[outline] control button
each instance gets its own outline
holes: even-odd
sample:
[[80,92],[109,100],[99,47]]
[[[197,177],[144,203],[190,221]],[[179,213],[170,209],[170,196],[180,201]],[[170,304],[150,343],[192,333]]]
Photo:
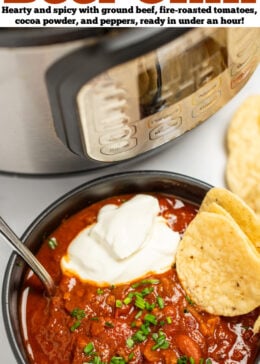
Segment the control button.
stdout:
[[114,143],[109,144],[102,147],[101,148],[100,150],[101,154],[110,155],[114,155],[129,151],[136,147],[137,143],[137,139],[136,138],[132,138],[130,139],[126,139],[120,140]]
[[151,140],[157,139],[163,136],[171,134],[179,128],[182,124],[182,118],[180,117],[174,119],[170,116],[167,117],[162,119],[161,118],[160,122],[157,127],[150,131],[149,136]]

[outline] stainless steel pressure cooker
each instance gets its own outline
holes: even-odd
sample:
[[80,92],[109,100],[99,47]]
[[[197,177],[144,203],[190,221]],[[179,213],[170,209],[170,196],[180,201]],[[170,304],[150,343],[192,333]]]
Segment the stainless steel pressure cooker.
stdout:
[[43,29],[5,29],[0,30],[0,171],[13,173],[38,174],[52,174],[91,170],[143,156],[159,149],[204,121],[234,96],[247,81],[257,66],[259,54],[259,28],[188,28],[88,29]]

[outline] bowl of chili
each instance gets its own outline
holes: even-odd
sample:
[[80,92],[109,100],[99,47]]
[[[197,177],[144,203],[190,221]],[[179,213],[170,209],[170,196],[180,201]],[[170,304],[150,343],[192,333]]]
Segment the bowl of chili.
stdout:
[[196,214],[202,200],[211,186],[199,180],[175,173],[160,171],[135,171],[105,176],[81,185],[63,196],[53,203],[36,218],[22,236],[22,240],[37,256],[55,280],[58,292],[52,297],[47,297],[39,281],[28,269],[25,263],[14,253],[9,260],[4,277],[2,297],[4,321],[9,341],[18,364],[50,363],[55,364],[78,364],[93,363],[98,364],[185,363],[194,364],[233,363],[260,363],[257,353],[259,349],[259,335],[254,335],[251,326],[259,311],[238,317],[227,318],[214,316],[200,310],[185,293],[180,284],[174,264],[169,270],[159,274],[151,273],[148,277],[136,279],[132,282],[116,285],[99,286],[90,282],[82,282],[74,277],[64,278],[60,265],[60,261],[72,239],[87,225],[93,223],[101,207],[109,203],[123,204],[127,200],[139,194],[153,195],[159,202],[161,213],[172,229],[182,234],[189,223]]

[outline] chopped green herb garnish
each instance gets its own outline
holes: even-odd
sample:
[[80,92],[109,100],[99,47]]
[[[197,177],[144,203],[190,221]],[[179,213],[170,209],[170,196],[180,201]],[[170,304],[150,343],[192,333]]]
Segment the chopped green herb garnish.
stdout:
[[103,362],[99,356],[95,355],[92,359],[91,357],[91,360],[87,362],[83,362],[83,364],[105,364],[107,363]]
[[142,324],[140,328],[132,337],[133,341],[136,342],[142,342],[146,340],[150,332],[149,323],[144,323],[146,324]]
[[94,344],[91,342],[89,343],[84,347],[83,352],[87,355],[91,354],[93,352],[94,348]]
[[58,244],[58,243],[55,237],[53,237],[48,240],[48,246],[51,247],[49,248],[53,250],[57,248]]
[[159,336],[158,333],[154,333],[151,335],[154,341],[158,341],[157,340]]
[[146,340],[147,336],[148,335],[146,335],[140,330],[136,332],[133,336],[133,340],[136,342],[142,342]]
[[105,321],[105,326],[111,328],[115,327],[114,326],[113,323],[107,321],[106,323]]
[[128,338],[126,341],[126,344],[128,348],[132,348],[134,345],[134,340],[132,338]]
[[71,313],[70,313],[73,318],[76,318],[76,320],[72,326],[70,328],[71,332],[75,331],[80,325],[82,320],[86,315],[84,310],[82,309],[76,308],[72,310]]
[[124,304],[129,305],[127,304],[131,303],[132,299],[132,297],[128,296],[123,300]]
[[205,364],[212,364],[212,360],[210,359],[206,359],[206,360]]
[[191,305],[194,305],[194,303],[189,296],[186,296],[185,298],[187,302]]
[[167,316],[169,317],[166,317],[166,320],[169,325],[170,323],[171,325],[172,321],[171,317]]
[[94,321],[99,321],[99,317],[92,317],[91,320]]
[[141,310],[145,309],[145,301],[142,296],[136,295],[135,303],[134,303],[136,307],[140,308]]
[[157,301],[159,308],[163,309],[164,307],[164,301],[162,297],[158,296],[157,297]]
[[147,321],[146,323],[141,325],[140,330],[146,335],[148,335],[150,332],[149,324]]
[[97,289],[97,294],[100,295],[102,295],[104,292],[104,290],[100,288]]
[[[177,364],[195,364],[195,361],[193,357],[189,357],[189,359],[187,356],[183,356],[179,358],[178,357]],[[200,359],[199,364],[203,364],[204,360],[205,359]]]
[[145,309],[149,311],[151,311],[155,308],[155,304],[154,303],[152,304],[148,303],[150,302],[145,301]]
[[156,279],[145,279],[141,281],[133,284],[131,287],[133,288],[137,288],[141,286],[141,285],[152,284],[159,284],[160,282],[160,280]]
[[152,346],[152,350],[163,349],[167,349],[169,347],[169,343],[166,339],[166,335],[161,331],[158,331],[160,332],[156,335],[154,335],[152,336],[155,342],[155,344],[156,345]]
[[144,297],[154,291],[154,287],[147,287],[145,288],[141,291],[142,298],[143,297]]
[[188,360],[187,356],[183,356],[177,359],[177,364],[187,364],[188,363],[187,359]]
[[135,315],[135,319],[137,319],[141,317],[142,315],[142,311],[141,310]]
[[128,360],[131,361],[134,357],[134,352],[131,352],[128,357]]
[[70,328],[70,331],[73,332],[80,326],[81,322],[81,320],[77,320]]
[[117,357],[115,356],[111,358],[110,364],[126,364],[126,362],[123,357]]
[[144,318],[144,321],[150,323],[154,325],[157,325],[157,320],[155,315],[150,314],[146,314]]
[[86,315],[84,310],[82,309],[76,308],[71,311],[71,316],[77,319],[78,320],[79,320],[83,319]]
[[123,306],[123,302],[121,300],[117,299],[116,302],[116,306],[117,308],[121,308]]

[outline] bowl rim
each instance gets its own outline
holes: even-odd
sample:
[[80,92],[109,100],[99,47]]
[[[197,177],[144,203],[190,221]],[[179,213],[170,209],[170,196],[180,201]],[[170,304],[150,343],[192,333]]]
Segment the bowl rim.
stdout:
[[[39,224],[45,220],[49,214],[53,212],[64,203],[84,191],[102,184],[119,182],[124,178],[133,178],[143,177],[147,178],[152,177],[165,179],[172,182],[176,182],[180,184],[186,184],[187,186],[194,187],[206,191],[213,187],[213,186],[208,183],[196,178],[183,174],[174,172],[159,170],[135,170],[129,171],[109,174],[86,181],[70,190],[59,197],[52,202],[38,214],[25,230],[21,237],[22,241],[24,244]],[[16,252],[12,252],[5,269],[2,287],[2,310],[4,325],[9,344],[16,360],[20,364],[27,364],[27,362],[22,354],[17,341],[14,328],[12,323],[9,300],[9,294],[11,287],[11,279],[16,260],[19,256]]]

